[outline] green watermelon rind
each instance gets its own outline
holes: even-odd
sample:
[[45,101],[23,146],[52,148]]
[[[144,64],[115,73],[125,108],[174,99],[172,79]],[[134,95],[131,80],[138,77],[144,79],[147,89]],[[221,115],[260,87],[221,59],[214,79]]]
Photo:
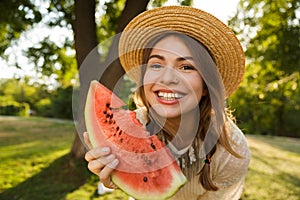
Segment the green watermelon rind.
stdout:
[[134,197],[138,200],[161,200],[168,199],[174,195],[176,194],[176,192],[186,184],[187,180],[183,173],[179,174],[177,170],[175,169],[170,169],[172,172],[174,180],[175,179],[170,187],[172,189],[170,189],[162,195],[161,193],[153,194],[155,193],[148,192],[150,193],[144,192],[143,191],[143,195],[140,195],[135,192],[135,191],[128,187],[126,187],[126,184],[121,181],[118,177],[113,174],[111,178],[113,183],[119,187],[123,192],[130,196]]

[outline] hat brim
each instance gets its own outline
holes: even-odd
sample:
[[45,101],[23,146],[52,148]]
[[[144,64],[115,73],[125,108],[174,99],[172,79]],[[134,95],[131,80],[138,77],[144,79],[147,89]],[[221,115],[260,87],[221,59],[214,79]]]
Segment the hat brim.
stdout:
[[182,33],[194,38],[207,47],[213,57],[222,78],[225,90],[226,97],[230,96],[237,88],[241,81],[245,70],[245,59],[243,50],[239,41],[231,29],[221,21],[212,15],[196,8],[185,6],[165,6],[146,11],[136,17],[127,25],[122,33],[119,43],[119,56],[122,67],[134,81],[138,82],[140,78],[143,52],[146,45],[152,38],[161,33],[168,31],[174,31]]

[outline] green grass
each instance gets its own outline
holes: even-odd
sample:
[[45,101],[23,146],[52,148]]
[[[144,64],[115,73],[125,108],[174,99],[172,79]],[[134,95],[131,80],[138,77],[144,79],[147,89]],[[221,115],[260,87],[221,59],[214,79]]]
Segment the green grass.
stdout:
[[[40,118],[0,117],[0,200],[36,200],[58,200],[62,199],[67,200],[80,200],[129,199],[123,192],[116,190],[112,193],[101,196],[97,195],[97,186],[98,178],[87,170],[86,163],[81,160],[79,161],[71,158],[69,151],[76,133],[73,123],[70,121],[52,120]],[[300,199],[300,140],[280,137],[254,136],[247,136],[252,155],[249,171],[246,178],[246,182],[242,200],[286,200],[284,199],[293,200]]]
[[127,199],[126,195],[120,191],[115,191],[111,194],[98,197],[96,188],[98,180],[96,176],[91,174],[87,169],[85,161],[72,159],[69,153],[76,132],[72,121],[55,120],[40,118],[0,117],[0,200],[54,200],[65,199],[72,200],[93,199],[97,200],[112,199]]
[[21,182],[40,172],[51,165],[57,159],[67,154],[74,132],[74,128],[70,122],[59,123],[39,118],[33,118],[1,117],[0,120],[0,153],[1,151],[0,158],[1,161],[0,166],[0,191],[14,187]]
[[253,200],[299,200],[300,198],[300,139],[280,137],[262,136],[246,136],[251,150],[251,160],[248,174],[247,174],[245,187],[242,199]]

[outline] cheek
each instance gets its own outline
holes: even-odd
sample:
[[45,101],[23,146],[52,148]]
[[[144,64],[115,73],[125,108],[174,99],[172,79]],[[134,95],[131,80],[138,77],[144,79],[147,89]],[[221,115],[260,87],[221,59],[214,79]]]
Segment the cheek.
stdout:
[[148,84],[151,80],[151,76],[150,76],[149,72],[146,71],[144,76],[143,81],[144,86]]
[[150,85],[147,84],[143,86],[144,93],[146,98],[149,96],[150,90]]
[[147,76],[145,75],[144,79],[143,88],[145,96],[145,98],[149,101],[150,98],[151,100],[152,90],[152,85],[154,85],[150,83],[152,82],[153,84],[153,80],[151,80],[151,76]]
[[199,101],[200,101],[202,96],[206,96],[207,95],[207,91],[204,86],[204,82],[201,76],[190,77],[190,81],[192,88],[193,92],[196,94],[198,102]]
[[147,85],[155,83],[155,81],[157,78],[157,73],[152,72],[148,70],[145,72],[143,83],[145,84],[143,85]]

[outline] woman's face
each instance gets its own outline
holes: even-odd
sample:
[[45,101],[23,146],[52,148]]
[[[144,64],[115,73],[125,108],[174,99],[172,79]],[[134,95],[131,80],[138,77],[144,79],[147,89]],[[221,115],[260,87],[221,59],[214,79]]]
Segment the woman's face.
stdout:
[[148,60],[144,77],[144,92],[147,100],[151,107],[159,116],[170,119],[175,118],[191,113],[195,111],[202,96],[204,96],[208,93],[204,89],[204,83],[202,77],[198,71],[191,53],[186,45],[177,36],[169,36],[159,41],[153,48]]

